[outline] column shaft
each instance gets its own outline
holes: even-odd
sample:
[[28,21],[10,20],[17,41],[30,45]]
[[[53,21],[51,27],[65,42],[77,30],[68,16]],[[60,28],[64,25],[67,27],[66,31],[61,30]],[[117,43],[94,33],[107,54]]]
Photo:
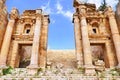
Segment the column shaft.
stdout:
[[37,18],[36,20],[36,24],[34,32],[34,36],[33,40],[32,51],[30,65],[27,67],[32,68],[37,68],[38,66],[38,60],[39,46],[40,40],[40,36],[41,30],[40,32],[41,26],[41,19]]
[[6,62],[8,53],[11,40],[11,38],[12,34],[15,21],[16,20],[11,19],[13,20],[10,20],[7,26],[6,32],[4,38],[3,43],[1,48],[0,61],[0,66],[6,66]]
[[42,45],[43,43],[42,48],[41,51],[42,49],[40,56],[40,66],[43,68],[45,68],[47,61],[47,49],[48,35],[48,20],[45,20],[43,24],[43,32],[42,39],[43,40],[42,43],[43,41]]
[[120,37],[117,25],[116,21],[114,16],[110,16],[109,19],[110,27],[112,35],[115,48],[118,60],[119,65],[118,63],[119,68],[120,66]]
[[80,27],[80,23],[78,17],[75,17],[74,20],[74,30],[75,40],[76,54],[77,59],[78,63],[77,61],[78,67],[82,67],[83,65],[83,60],[82,47],[81,48],[82,45],[81,40]]
[[85,66],[91,66],[92,64],[92,59],[90,46],[90,42],[88,36],[88,32],[86,20],[87,19],[83,18],[81,20],[81,26],[82,38],[83,48],[84,56]]

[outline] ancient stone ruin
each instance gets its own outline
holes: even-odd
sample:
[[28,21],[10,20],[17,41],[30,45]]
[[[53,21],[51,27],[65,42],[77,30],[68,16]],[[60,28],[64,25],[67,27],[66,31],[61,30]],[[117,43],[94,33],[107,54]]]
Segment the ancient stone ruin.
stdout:
[[73,6],[75,9],[75,11],[73,15],[74,33],[75,39],[75,50],[48,50],[47,47],[48,42],[47,42],[49,34],[48,29],[50,21],[49,15],[43,13],[42,9],[30,10],[26,10],[20,15],[18,10],[19,9],[15,8],[12,9],[8,20],[8,13],[6,9],[5,2],[7,1],[3,0],[0,0],[0,37],[1,35],[0,42],[0,80],[55,80],[110,80],[114,79],[116,80],[120,80],[120,34],[119,17],[120,17],[119,12],[119,7],[117,7],[116,16],[119,16],[118,18],[115,17],[115,13],[109,5],[105,10],[106,11],[101,11],[97,10],[95,4],[85,3],[78,0],[73,0]]

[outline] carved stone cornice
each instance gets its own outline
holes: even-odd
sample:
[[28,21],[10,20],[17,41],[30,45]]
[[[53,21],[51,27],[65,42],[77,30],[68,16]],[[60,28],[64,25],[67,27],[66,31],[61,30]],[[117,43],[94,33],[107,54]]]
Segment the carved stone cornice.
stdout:
[[44,22],[48,21],[46,22],[50,23],[49,15],[43,15],[43,18]]
[[36,12],[36,10],[25,10],[22,15],[23,16],[35,16]]
[[23,35],[17,34],[13,34],[12,38],[15,40],[20,41],[20,40],[25,41],[32,41],[33,39],[33,35]]
[[95,38],[101,39],[99,38],[107,39],[111,36],[109,35],[97,34],[89,34],[89,38],[92,38],[90,39],[94,38],[97,39]]
[[36,20],[35,19],[27,18],[21,18],[23,19],[19,19],[18,23],[22,24],[25,23],[30,23],[35,24]]

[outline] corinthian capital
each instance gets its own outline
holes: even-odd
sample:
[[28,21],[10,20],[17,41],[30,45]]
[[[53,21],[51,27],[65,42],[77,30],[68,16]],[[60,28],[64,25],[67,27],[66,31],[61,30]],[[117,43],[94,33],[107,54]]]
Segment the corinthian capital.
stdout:
[[106,8],[105,12],[104,12],[107,17],[114,17],[115,15],[114,11],[113,11],[111,6],[110,6]]
[[83,5],[80,9],[79,15],[80,13],[80,18],[86,17],[86,7],[84,6]]
[[10,19],[15,19],[19,18],[19,13],[17,9],[15,8],[14,7],[11,11],[10,16],[9,14]]
[[79,19],[77,15],[75,15],[73,16],[74,22],[74,23],[77,22],[79,22]]

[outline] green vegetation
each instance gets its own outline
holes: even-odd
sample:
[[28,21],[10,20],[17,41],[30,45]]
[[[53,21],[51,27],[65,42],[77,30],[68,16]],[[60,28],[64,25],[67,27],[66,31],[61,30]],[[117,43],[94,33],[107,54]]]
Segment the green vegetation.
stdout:
[[100,4],[102,5],[98,8],[98,10],[103,11],[106,9],[107,5],[106,1],[104,0],[102,1],[104,2]]
[[85,69],[83,67],[79,67],[78,70],[79,71],[84,74],[85,73]]
[[10,66],[7,68],[2,70],[3,75],[9,74],[13,73],[10,71],[14,69]]

